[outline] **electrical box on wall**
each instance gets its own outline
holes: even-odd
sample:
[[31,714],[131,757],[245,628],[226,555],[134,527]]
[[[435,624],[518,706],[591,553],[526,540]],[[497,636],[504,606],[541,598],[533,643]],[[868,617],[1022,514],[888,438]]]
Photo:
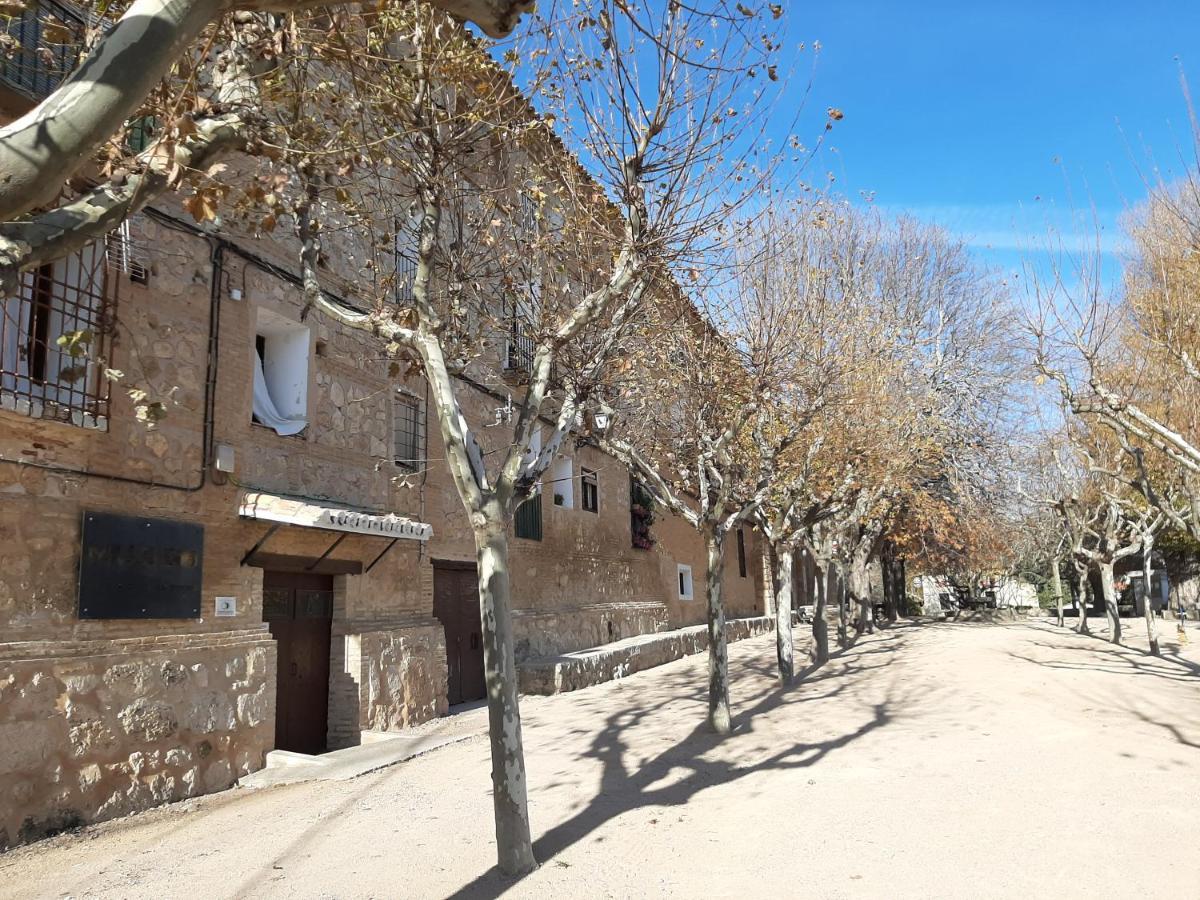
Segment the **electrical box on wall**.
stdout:
[[229,445],[219,444],[216,449],[215,460],[215,467],[217,471],[225,473],[234,473],[236,464],[236,455],[235,448]]

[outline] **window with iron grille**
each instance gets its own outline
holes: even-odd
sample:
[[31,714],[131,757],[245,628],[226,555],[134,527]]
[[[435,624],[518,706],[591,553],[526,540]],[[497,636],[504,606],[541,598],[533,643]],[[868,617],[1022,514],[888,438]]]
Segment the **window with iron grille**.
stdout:
[[581,468],[581,473],[582,509],[589,512],[598,513],[598,474],[593,470]]
[[397,304],[404,305],[410,304],[414,300],[413,289],[417,266],[417,229],[415,220],[397,218],[394,242],[395,273],[394,299]]
[[18,293],[3,300],[3,317],[0,321],[0,407],[37,418],[51,419],[88,427],[106,427],[109,410],[109,383],[102,370],[107,356],[111,311],[116,302],[106,299],[110,284],[115,290],[116,278],[109,279],[104,243],[95,243],[68,257],[22,273]]
[[745,579],[748,575],[747,559],[744,536],[744,530],[740,528],[736,531],[737,554],[739,576]]
[[0,56],[0,80],[34,99],[45,98],[61,83],[76,65],[84,38],[86,18],[78,8],[51,0],[36,0],[7,19],[3,29],[10,45]]
[[404,392],[397,392],[394,401],[394,459],[396,466],[414,471],[421,467],[423,454],[423,428],[422,403],[419,398]]
[[541,541],[543,537],[542,518],[542,505],[541,494],[539,491],[517,507],[514,518],[515,532],[516,537],[537,541]]

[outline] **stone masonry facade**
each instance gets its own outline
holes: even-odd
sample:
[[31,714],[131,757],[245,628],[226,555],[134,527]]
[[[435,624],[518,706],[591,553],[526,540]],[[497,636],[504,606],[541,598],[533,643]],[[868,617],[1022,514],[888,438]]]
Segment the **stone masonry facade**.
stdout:
[[[282,714],[280,644],[270,628],[266,583],[276,574],[329,578],[328,677],[310,702],[321,707],[326,750],[358,745],[364,732],[402,729],[448,713],[450,674],[444,624],[434,613],[438,564],[472,564],[475,556],[472,532],[447,470],[423,381],[395,377],[376,340],[304,309],[291,240],[203,234],[178,207],[167,202],[138,216],[136,231],[144,278],[111,264],[104,273],[109,367],[122,373],[111,386],[107,416],[88,424],[27,414],[17,403],[0,403],[0,849],[79,825],[228,787],[265,764]],[[631,544],[629,472],[594,446],[569,444],[543,490],[542,540],[512,537],[510,555],[518,659],[547,657],[704,622],[703,545],[688,524],[659,511],[650,550]],[[199,616],[184,618],[83,618],[78,605],[83,517],[92,511],[203,527]],[[257,344],[266,323],[300,341],[306,428],[288,437],[252,421]],[[433,527],[428,542],[336,531],[241,516],[240,503],[252,491],[332,508],[398,516]],[[730,618],[762,615],[762,572],[755,535],[746,530],[743,561],[730,539],[724,592]],[[414,404],[425,465],[413,473],[395,463],[398,390]],[[461,383],[464,411],[473,422],[488,422],[516,386]],[[350,295],[355,273],[339,271],[337,246],[330,246],[330,288]],[[597,509],[582,509],[578,484],[585,468],[597,478]],[[697,588],[690,598],[678,591],[679,566],[691,566]],[[574,484],[574,503],[555,503],[556,484]],[[162,403],[163,417],[145,422],[146,402]],[[503,429],[480,429],[486,444]],[[234,605],[218,616],[218,597]]]

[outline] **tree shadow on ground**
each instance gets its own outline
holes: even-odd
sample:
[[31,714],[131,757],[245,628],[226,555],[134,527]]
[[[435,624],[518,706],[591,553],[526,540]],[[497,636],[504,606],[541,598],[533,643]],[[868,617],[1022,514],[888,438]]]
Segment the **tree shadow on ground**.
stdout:
[[1068,636],[1080,645],[1074,649],[1098,649],[1103,648],[1111,652],[1119,652],[1133,657],[1173,664],[1193,676],[1200,675],[1200,665],[1179,655],[1180,645],[1171,640],[1166,628],[1160,629],[1159,640],[1161,651],[1157,657],[1148,651],[1150,650],[1127,644],[1114,644],[1109,640],[1107,632],[1103,630],[1080,632],[1075,628],[1055,626],[1049,623],[1039,624],[1029,623],[1025,626],[1041,632],[1049,631],[1054,634]]
[[[707,704],[707,685],[691,671],[659,675],[653,688],[631,698],[629,707],[610,715],[578,759],[597,759],[603,767],[598,790],[581,809],[540,836],[534,843],[535,858],[544,866],[608,822],[631,811],[650,806],[681,807],[705,789],[738,781],[756,773],[806,768],[893,721],[905,703],[888,690],[883,701],[870,704],[871,716],[856,728],[822,741],[790,743],[760,761],[745,764],[746,753],[726,753],[727,759],[712,758],[712,753],[754,733],[753,721],[791,704],[833,698],[852,691],[871,673],[890,666],[910,635],[899,628],[833,653],[827,665],[806,667],[789,685],[770,684],[754,693],[733,716],[733,735],[722,739],[701,724],[680,740],[642,762],[631,761],[632,749],[625,739],[630,730],[659,716],[677,715],[681,701],[695,719],[702,722]],[[522,878],[507,878],[494,867],[450,895],[455,898],[496,898],[520,883]],[[775,669],[759,660],[733,657],[730,668],[730,682],[735,692],[763,679],[774,681]]]
[[1125,646],[1088,640],[1086,635],[1074,635],[1084,641],[1072,645],[1034,640],[1030,642],[1035,647],[1068,655],[1060,658],[1037,658],[1009,651],[1010,657],[1044,667],[1057,669],[1105,672],[1111,674],[1147,676],[1161,679],[1194,683],[1200,674],[1200,665],[1175,657],[1151,655],[1147,652]]

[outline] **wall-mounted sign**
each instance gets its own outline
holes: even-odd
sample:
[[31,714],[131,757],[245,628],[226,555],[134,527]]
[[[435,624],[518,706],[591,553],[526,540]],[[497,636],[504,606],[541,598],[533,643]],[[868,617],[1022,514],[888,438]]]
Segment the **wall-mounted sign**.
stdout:
[[237,612],[236,597],[228,596],[219,596],[215,598],[215,615],[218,617],[231,617],[236,616]]
[[426,541],[432,536],[432,526],[392,514],[373,514],[343,508],[322,506],[299,500],[258,492],[249,492],[243,495],[238,511],[241,517],[330,530],[373,535],[382,537]]
[[203,527],[192,523],[86,511],[83,515],[78,590],[79,615],[81,619],[159,618],[196,618],[200,617],[203,550]]

